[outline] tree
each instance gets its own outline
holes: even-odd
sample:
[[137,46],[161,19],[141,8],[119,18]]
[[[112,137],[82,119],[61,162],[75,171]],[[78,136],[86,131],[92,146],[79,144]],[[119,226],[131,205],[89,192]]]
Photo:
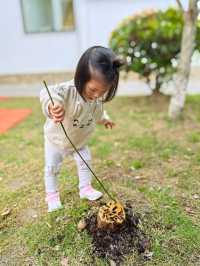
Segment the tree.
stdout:
[[176,9],[170,8],[166,11],[156,10],[150,10],[134,15],[123,20],[119,26],[112,32],[110,40],[110,46],[115,52],[127,62],[124,69],[127,73],[133,71],[138,73],[150,86],[155,91],[159,91],[160,88],[163,82],[169,81],[176,70],[177,65],[176,63],[178,55],[180,51],[181,33],[182,33],[183,23],[181,12]]
[[[196,6],[197,1],[188,0],[190,1],[188,12],[183,12],[183,8],[180,1],[177,1],[180,8],[178,9],[170,8],[164,11],[158,10],[150,10],[134,15],[123,20],[117,28],[113,31],[109,42],[112,49],[127,62],[124,68],[125,72],[137,72],[149,85],[154,84],[153,91],[160,91],[160,88],[168,86],[168,83],[173,84],[174,92],[170,106],[169,114],[174,114],[175,107],[177,108],[179,101],[181,104],[181,109],[183,108],[185,99],[185,92],[188,78],[185,71],[182,75],[185,79],[182,88],[184,88],[184,97],[180,96],[182,91],[183,90],[178,90],[182,81],[175,84],[174,81],[180,79],[180,75],[176,77],[177,67],[179,65],[179,72],[183,73],[183,68],[190,67],[191,57],[193,50],[200,52],[200,20],[196,25],[195,23],[197,19]],[[188,31],[188,27],[185,26],[184,33],[183,32],[183,27],[186,17],[194,24],[193,31],[191,31],[183,38]],[[186,43],[193,43],[192,50]],[[185,48],[181,50],[181,40],[184,44]],[[181,51],[182,51],[181,61],[179,61]]]
[[189,0],[188,9],[184,10],[180,0],[176,0],[180,9],[183,14],[184,22],[182,37],[181,44],[181,50],[176,74],[174,78],[173,87],[173,94],[171,98],[169,107],[168,114],[170,118],[175,119],[179,117],[184,107],[185,100],[186,96],[186,91],[190,72],[192,55],[195,47],[196,31],[197,27],[196,26],[197,21],[198,9],[197,4],[198,0]]

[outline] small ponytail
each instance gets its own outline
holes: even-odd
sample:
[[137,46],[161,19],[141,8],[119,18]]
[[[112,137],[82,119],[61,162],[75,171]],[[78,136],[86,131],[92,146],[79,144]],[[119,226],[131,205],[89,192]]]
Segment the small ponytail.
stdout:
[[125,64],[125,61],[122,59],[118,57],[116,57],[113,61],[113,68],[117,70]]

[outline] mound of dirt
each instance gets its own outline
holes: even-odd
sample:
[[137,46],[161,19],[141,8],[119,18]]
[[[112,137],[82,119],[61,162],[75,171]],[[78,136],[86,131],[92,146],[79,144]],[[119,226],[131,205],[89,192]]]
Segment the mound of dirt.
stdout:
[[97,228],[97,213],[93,213],[89,214],[86,218],[86,229],[92,237],[92,241],[95,255],[101,257],[111,260],[118,264],[123,261],[125,255],[129,254],[132,252],[144,253],[150,249],[150,242],[148,238],[142,230],[141,227],[141,223],[139,215],[133,213],[132,206],[127,202],[125,205],[125,209],[126,219],[124,223],[114,231],[109,230],[105,230]]

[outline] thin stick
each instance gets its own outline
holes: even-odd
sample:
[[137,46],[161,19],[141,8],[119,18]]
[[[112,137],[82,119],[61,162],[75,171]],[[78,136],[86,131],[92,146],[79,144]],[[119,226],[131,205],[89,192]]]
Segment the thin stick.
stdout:
[[[111,199],[115,201],[116,201],[111,195],[108,191],[104,186],[102,182],[99,179],[91,168],[88,164],[84,159],[80,153],[72,142],[68,135],[69,134],[67,134],[62,122],[60,122],[60,124],[63,130],[65,135],[72,146],[79,156],[84,162],[90,171],[99,183],[100,184],[102,188],[109,197]],[[51,101],[52,105],[54,105],[54,102],[52,98],[49,90],[47,85],[45,81],[43,81],[44,84],[46,88]]]

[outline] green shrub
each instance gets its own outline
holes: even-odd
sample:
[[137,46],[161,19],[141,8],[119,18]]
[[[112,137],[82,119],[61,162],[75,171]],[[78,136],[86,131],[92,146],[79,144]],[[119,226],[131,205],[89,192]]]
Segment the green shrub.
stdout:
[[[154,11],[144,12],[124,19],[120,25],[112,32],[110,40],[110,46],[121,58],[125,59],[127,63],[124,69],[127,72],[136,72],[145,79],[148,84],[153,78],[154,84],[153,88],[157,90],[161,87],[162,83],[170,80],[175,72],[177,67],[177,60],[180,50],[181,38],[183,26],[183,20],[182,13],[176,9],[170,8],[165,11]],[[199,50],[200,44],[200,37],[199,22],[198,24],[197,37],[195,49]]]

